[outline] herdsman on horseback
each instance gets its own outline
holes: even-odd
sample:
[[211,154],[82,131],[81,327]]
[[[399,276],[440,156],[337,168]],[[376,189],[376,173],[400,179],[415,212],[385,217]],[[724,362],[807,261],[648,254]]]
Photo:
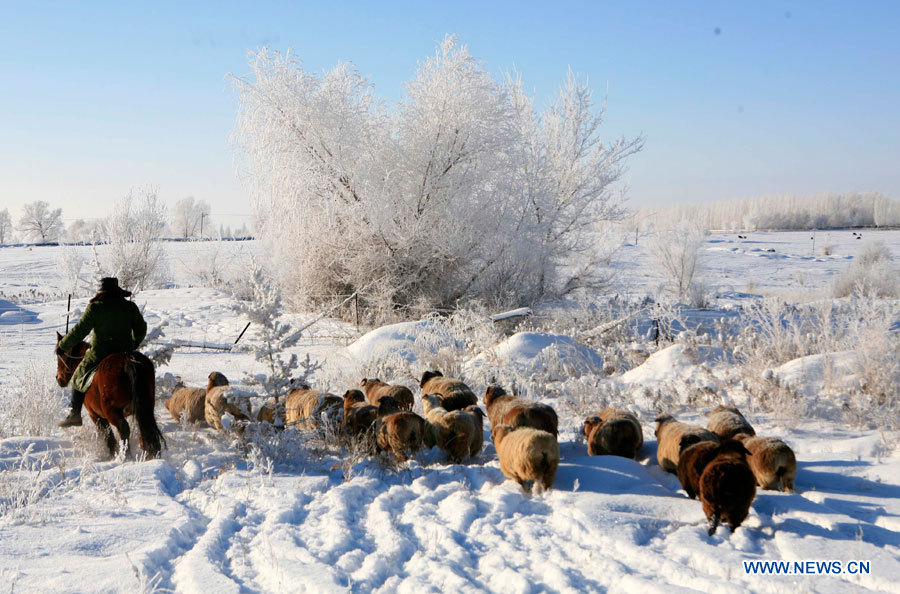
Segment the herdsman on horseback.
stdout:
[[116,353],[125,353],[135,350],[146,335],[147,325],[137,305],[126,298],[132,293],[119,287],[117,278],[109,277],[101,279],[98,293],[91,299],[80,320],[57,344],[56,355],[65,356],[93,330],[94,334],[91,347],[74,372],[72,380],[71,413],[58,424],[62,427],[77,426],[82,425],[81,410],[93,373],[106,356]]

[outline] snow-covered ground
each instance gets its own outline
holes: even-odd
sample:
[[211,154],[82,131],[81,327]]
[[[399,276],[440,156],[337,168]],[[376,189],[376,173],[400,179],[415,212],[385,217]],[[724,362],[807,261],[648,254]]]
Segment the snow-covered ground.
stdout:
[[[0,253],[0,411],[16,410],[16,395],[45,377],[51,428],[34,437],[0,431],[0,591],[81,592],[177,591],[182,592],[330,591],[663,592],[900,591],[900,454],[887,445],[898,441],[875,430],[854,430],[838,422],[763,413],[731,380],[732,354],[715,347],[676,344],[652,354],[642,365],[604,381],[602,398],[635,411],[642,420],[646,442],[639,460],[588,456],[579,432],[584,412],[601,408],[600,389],[588,385],[582,401],[573,406],[553,391],[535,395],[560,410],[562,461],[553,490],[530,497],[502,475],[490,439],[478,459],[452,465],[435,449],[396,470],[371,459],[347,461],[305,434],[282,435],[277,463],[213,430],[181,426],[159,404],[157,415],[169,446],[160,461],[103,460],[91,426],[63,431],[52,426],[63,413],[63,393],[53,387],[55,331],[65,330],[66,310],[63,248],[1,248]],[[716,398],[738,400],[759,434],[781,437],[795,449],[799,463],[796,494],[759,491],[747,522],[732,535],[725,528],[709,538],[700,504],[686,497],[676,478],[657,466],[653,430],[660,395],[686,385],[718,391]],[[417,377],[429,362],[451,361],[448,351],[468,353],[457,365],[480,394],[491,366],[514,369],[516,374],[543,374],[547,387],[562,386],[560,373],[584,365],[603,366],[600,355],[559,334],[517,334],[485,351],[429,321],[380,328],[361,337],[354,325],[326,318],[311,327],[294,350],[326,363],[313,384],[339,394],[366,375],[387,370],[416,391]],[[750,303],[755,296],[824,288],[847,266],[861,245],[848,231],[819,232],[814,253],[809,232],[711,236],[705,248],[707,285],[728,304]],[[231,344],[246,323],[231,310],[231,296],[202,286],[204,265],[214,254],[223,269],[239,270],[257,247],[244,243],[221,246],[172,246],[173,288],[141,292],[136,298],[151,326],[165,322],[166,338],[197,344]],[[180,347],[162,372],[177,374],[189,385],[202,385],[211,370],[221,371],[234,381],[262,370],[249,354]],[[826,373],[837,387],[853,381],[854,356],[838,352],[828,360],[807,357],[773,367],[771,375],[810,398],[822,389]],[[746,573],[743,562],[763,560],[870,561],[867,575],[760,576]],[[642,240],[623,248],[619,265],[629,292],[653,294],[661,280],[649,267]],[[683,420],[704,423],[709,406],[684,403],[670,411]],[[900,231],[864,232],[866,239],[879,237],[900,258]],[[314,316],[288,315],[288,321],[298,326]],[[72,301],[75,312],[84,309],[86,298]]]

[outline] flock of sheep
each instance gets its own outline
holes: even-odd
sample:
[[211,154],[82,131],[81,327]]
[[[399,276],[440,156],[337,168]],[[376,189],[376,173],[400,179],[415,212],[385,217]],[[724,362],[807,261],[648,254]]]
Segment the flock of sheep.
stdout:
[[[399,461],[406,461],[422,448],[440,447],[454,463],[479,454],[483,446],[483,419],[487,415],[502,474],[519,483],[523,489],[549,489],[553,485],[560,458],[557,415],[551,406],[513,396],[495,384],[486,388],[483,399],[486,415],[472,391],[462,380],[444,377],[439,371],[425,371],[420,382],[425,417],[413,412],[414,396],[406,386],[387,384],[377,379],[363,379],[359,389],[350,389],[341,397],[304,387],[291,390],[281,404],[270,398],[260,409],[255,420],[273,423],[280,417],[289,425],[313,425],[324,419],[339,419],[339,431],[344,438],[372,439],[376,452],[388,452]],[[793,491],[797,463],[793,451],[780,439],[759,437],[736,407],[719,406],[711,413],[707,428],[685,424],[666,414],[656,418],[657,458],[661,468],[676,474],[690,498],[700,497],[712,536],[721,521],[729,525],[732,531],[745,520],[758,487]],[[226,376],[212,371],[206,388],[176,388],[164,404],[174,419],[206,424],[217,429],[228,429],[228,420],[251,421],[247,394],[229,386]],[[615,455],[635,459],[643,446],[643,431],[637,417],[626,410],[610,407],[585,418],[584,429],[589,455]]]

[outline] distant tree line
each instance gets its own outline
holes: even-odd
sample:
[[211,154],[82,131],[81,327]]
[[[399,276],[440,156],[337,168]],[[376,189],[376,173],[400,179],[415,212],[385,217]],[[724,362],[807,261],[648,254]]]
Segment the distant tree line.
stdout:
[[900,201],[875,193],[855,193],[839,194],[833,193],[810,196],[783,195],[720,201],[704,204],[677,205],[662,209],[642,209],[633,214],[635,228],[664,225],[688,219],[710,230],[784,230],[817,229],[841,227],[877,227],[900,226]]
[[[64,221],[62,208],[54,208],[46,201],[40,200],[24,205],[17,224],[13,225],[13,219],[8,208],[0,210],[0,246],[17,242],[36,243],[84,243],[107,242],[117,238],[109,233],[120,227],[110,226],[109,221],[114,215],[100,219],[77,219],[66,225]],[[230,226],[215,224],[211,217],[211,209],[206,201],[186,197],[176,202],[169,216],[165,207],[154,213],[152,224],[158,227],[155,236],[182,239],[247,237],[250,233],[245,223],[235,229]],[[122,202],[128,201],[128,196]]]

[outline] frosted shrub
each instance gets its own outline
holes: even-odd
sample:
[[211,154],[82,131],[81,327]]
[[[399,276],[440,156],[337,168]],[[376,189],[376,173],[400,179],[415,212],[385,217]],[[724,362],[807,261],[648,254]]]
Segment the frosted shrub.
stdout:
[[835,280],[832,286],[832,295],[837,298],[846,297],[854,293],[865,293],[884,298],[900,298],[900,282],[898,278],[900,272],[891,260],[890,251],[881,241],[868,243],[862,248],[852,264]]
[[61,246],[57,255],[56,263],[61,279],[61,288],[64,293],[76,297],[88,295],[95,289],[96,284],[85,267],[86,262],[79,248],[74,246]]
[[[247,341],[235,350],[253,353],[257,361],[263,363],[266,373],[254,375],[247,374],[247,384],[261,386],[267,396],[275,398],[277,411],[280,398],[285,396],[292,381],[306,383],[311,375],[320,368],[319,364],[310,360],[308,354],[302,363],[294,353],[285,360],[284,353],[287,349],[296,345],[302,335],[302,331],[293,329],[291,325],[280,320],[282,305],[280,293],[265,276],[261,269],[257,268],[252,272],[250,286],[252,290],[251,301],[239,301],[233,306],[234,310],[246,316],[249,322],[255,326],[255,339]],[[276,417],[276,425],[280,425],[283,420]],[[298,369],[303,369],[299,376],[295,374]]]
[[33,364],[25,367],[14,376],[10,383],[0,387],[5,394],[2,399],[6,404],[0,412],[0,437],[11,436],[49,436],[56,428],[56,422],[61,416],[67,402],[67,397],[63,389],[58,386],[55,380],[55,369],[48,367],[39,367]]
[[94,259],[99,277],[117,277],[121,286],[132,291],[156,288],[168,281],[168,271],[166,267],[164,244],[158,240],[165,228],[165,207],[158,199],[155,188],[131,192],[114,207],[113,212],[100,224],[99,237],[106,245],[94,245]]
[[667,280],[667,289],[675,295],[678,300],[682,300],[689,296],[694,278],[698,268],[700,252],[706,236],[707,232],[688,221],[684,220],[675,225],[659,228],[650,240],[650,252],[653,264],[664,274]]
[[621,216],[621,194],[615,190],[627,157],[641,148],[641,139],[602,142],[599,131],[603,110],[595,111],[589,88],[570,75],[554,103],[542,113],[537,113],[518,80],[497,81],[451,36],[421,65],[402,102],[389,107],[375,97],[370,84],[346,63],[320,76],[306,71],[294,57],[265,50],[251,56],[252,77],[233,79],[241,99],[234,145],[249,180],[260,239],[267,245],[280,286],[295,307],[308,297],[359,293],[366,306],[381,310],[410,307],[451,308],[476,297],[492,304],[525,305],[545,295],[562,294],[604,282],[606,267],[596,259],[594,224]]

